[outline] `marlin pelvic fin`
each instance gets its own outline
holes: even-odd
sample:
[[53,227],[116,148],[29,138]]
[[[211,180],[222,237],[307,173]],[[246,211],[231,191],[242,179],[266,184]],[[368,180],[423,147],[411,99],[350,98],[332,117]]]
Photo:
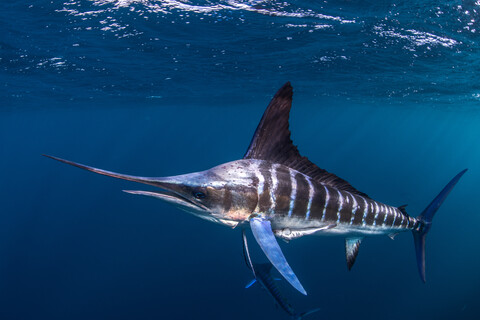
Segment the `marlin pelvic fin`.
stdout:
[[417,218],[419,224],[417,228],[412,231],[413,233],[418,268],[422,281],[426,283],[425,264],[425,248],[426,236],[429,231],[431,227],[432,221],[435,214],[443,202],[460,179],[467,170],[468,169],[464,169],[453,178],[434,199],[426,208]]
[[289,283],[302,294],[308,295],[286,260],[276,240],[272,230],[270,222],[267,220],[259,217],[250,218],[250,225],[254,236],[263,251],[272,264]]
[[346,258],[348,270],[351,270],[358,254],[360,244],[363,239],[362,237],[357,237],[359,238],[345,238]]
[[325,184],[332,187],[369,198],[366,194],[357,190],[346,181],[333,174],[328,172],[312,163],[307,157],[301,156],[297,148],[293,143],[290,136],[289,123],[289,117],[293,96],[293,89],[289,81],[278,90],[265,111],[261,120],[256,130],[246,153],[243,159],[254,159],[265,160],[285,165],[302,173],[321,183]]

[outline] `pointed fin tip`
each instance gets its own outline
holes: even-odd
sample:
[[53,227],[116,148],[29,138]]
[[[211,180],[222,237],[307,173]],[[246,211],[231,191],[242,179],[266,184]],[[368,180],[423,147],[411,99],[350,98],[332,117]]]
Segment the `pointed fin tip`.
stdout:
[[358,255],[359,248],[363,238],[359,237],[361,238],[346,238],[345,241],[345,247],[347,266],[349,271],[351,270],[355,262]]
[[250,287],[254,284],[255,284],[257,280],[256,279],[252,279],[245,287],[245,289],[251,288]]
[[294,315],[293,318],[295,320],[302,320],[304,317],[319,311],[322,309],[320,308],[316,308],[314,309]]
[[426,283],[425,252],[425,244],[426,234],[421,234],[417,233],[413,233],[415,248],[416,256],[417,260],[417,264],[420,277],[423,283]]
[[407,216],[409,216],[406,210],[406,207],[409,205],[405,204],[404,205],[398,206],[397,209],[399,209],[402,213],[403,214]]
[[[449,182],[441,191],[424,210],[417,218],[418,219],[427,224],[430,225],[432,221],[434,216],[447,197],[454,187],[459,181],[460,179],[465,173],[469,169],[465,169],[461,171],[452,179]],[[428,233],[430,226],[422,232]]]
[[293,96],[293,88],[288,81],[277,91],[267,107],[256,129],[246,153],[245,152],[244,159],[253,159],[270,161],[274,163],[279,163],[298,171],[318,182],[342,190],[350,192],[363,197],[370,198],[367,194],[359,191],[352,186],[345,180],[317,166],[308,159],[300,154],[297,147],[293,144],[289,127],[289,119]]
[[255,217],[249,220],[252,232],[259,245],[271,263],[290,284],[302,294],[307,295],[307,293],[288,263],[276,240],[271,227],[270,221],[260,217]]
[[290,81],[286,81],[282,86],[277,92],[275,95],[275,96],[280,95],[285,95],[285,94],[289,95],[293,94],[293,86],[292,86]]
[[456,175],[442,190],[427,207],[417,218],[422,221],[426,225],[421,231],[412,230],[414,241],[417,264],[420,277],[423,283],[426,283],[426,267],[425,250],[426,236],[430,229],[433,218],[435,214],[443,202],[460,179],[466,172],[469,168],[465,168]]

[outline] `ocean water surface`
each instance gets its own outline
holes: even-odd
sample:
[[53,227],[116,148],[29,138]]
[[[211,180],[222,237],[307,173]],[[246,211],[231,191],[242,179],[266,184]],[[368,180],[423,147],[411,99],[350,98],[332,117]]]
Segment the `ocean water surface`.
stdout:
[[400,233],[393,241],[387,237],[365,238],[353,270],[347,271],[342,237],[306,237],[279,245],[309,294],[305,298],[281,280],[279,287],[297,311],[322,308],[306,319],[478,319],[480,288],[479,213],[480,119],[480,1],[268,1],[107,0],[39,1],[3,1],[0,5],[0,297],[0,319],[289,319],[259,287],[243,289],[252,277],[242,257],[241,232],[201,220],[158,200],[126,194],[120,191],[151,188],[88,173],[40,156],[49,154],[121,173],[145,176],[164,176],[199,171],[242,157],[270,98],[288,80],[295,89],[290,124],[293,140],[301,152],[320,167],[334,173],[378,201],[398,206],[406,204],[409,215],[417,216],[456,173],[465,168],[470,168],[438,212],[427,241],[427,284],[422,283],[417,273],[412,236]]

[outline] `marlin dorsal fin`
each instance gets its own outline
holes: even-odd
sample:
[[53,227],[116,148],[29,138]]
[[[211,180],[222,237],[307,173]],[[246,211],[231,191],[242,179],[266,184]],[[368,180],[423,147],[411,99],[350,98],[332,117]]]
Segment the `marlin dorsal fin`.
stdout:
[[348,182],[325,170],[320,168],[308,160],[308,158],[301,156],[297,148],[293,143],[290,137],[289,122],[289,115],[292,103],[293,89],[289,81],[280,88],[271,101],[266,110],[256,130],[249,147],[244,157],[246,159],[254,159],[265,160],[285,165],[302,173],[323,184],[366,197],[368,196],[352,187]]

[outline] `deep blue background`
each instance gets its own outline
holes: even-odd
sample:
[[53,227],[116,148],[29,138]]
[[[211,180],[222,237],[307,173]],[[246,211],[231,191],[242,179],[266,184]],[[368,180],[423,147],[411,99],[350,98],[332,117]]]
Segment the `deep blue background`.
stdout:
[[477,319],[479,313],[480,277],[478,190],[480,154],[479,20],[480,3],[473,1],[364,1],[292,2],[261,1],[76,1],[5,1],[0,4],[0,204],[0,319],[243,319],[288,318],[260,288],[243,289],[252,276],[242,260],[240,230],[232,230],[197,219],[158,200],[121,193],[122,189],[149,188],[95,175],[40,157],[43,152],[118,172],[150,176],[163,176],[202,170],[241,157],[270,98],[283,83],[291,80],[295,91],[291,120],[292,137],[302,153],[321,167],[335,173],[375,199],[393,205],[409,204],[407,211],[416,216],[459,170],[470,168],[437,214],[427,244],[427,284],[421,283],[416,268],[411,235],[402,233],[393,241],[386,237],[365,239],[353,271],[347,272],[342,238],[308,237],[280,245],[309,294],[305,298],[283,283],[282,288],[297,311],[321,306],[322,310],[310,319]]

